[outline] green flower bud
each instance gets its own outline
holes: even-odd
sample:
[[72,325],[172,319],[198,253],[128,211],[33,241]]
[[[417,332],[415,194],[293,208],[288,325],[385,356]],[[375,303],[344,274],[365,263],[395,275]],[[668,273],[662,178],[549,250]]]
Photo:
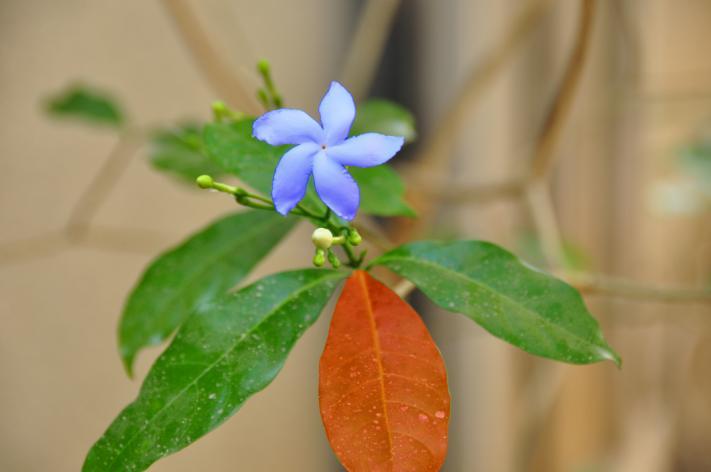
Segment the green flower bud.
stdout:
[[197,185],[202,189],[206,189],[213,188],[214,184],[214,181],[212,177],[208,175],[200,175],[196,180]]
[[312,241],[315,246],[320,249],[323,250],[330,248],[332,246],[334,238],[332,232],[326,228],[317,228],[312,234]]
[[352,229],[349,233],[348,238],[349,243],[353,245],[354,246],[358,246],[362,241],[362,236],[358,233],[356,229]]
[[332,268],[338,268],[341,266],[341,262],[332,250],[328,250],[328,255],[327,255],[329,263],[334,267]]
[[262,59],[258,61],[257,65],[257,69],[259,73],[263,76],[269,76],[270,72],[270,65],[269,61],[265,59]]
[[313,258],[313,265],[317,267],[321,267],[324,265],[325,261],[325,253],[323,249],[317,249],[315,254]]

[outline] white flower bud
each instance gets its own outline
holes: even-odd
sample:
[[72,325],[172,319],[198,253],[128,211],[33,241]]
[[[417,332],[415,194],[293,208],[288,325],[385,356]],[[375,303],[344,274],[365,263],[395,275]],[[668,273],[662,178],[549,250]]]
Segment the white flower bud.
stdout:
[[334,237],[330,230],[326,228],[317,228],[312,235],[312,241],[316,247],[324,250],[329,248],[332,246]]

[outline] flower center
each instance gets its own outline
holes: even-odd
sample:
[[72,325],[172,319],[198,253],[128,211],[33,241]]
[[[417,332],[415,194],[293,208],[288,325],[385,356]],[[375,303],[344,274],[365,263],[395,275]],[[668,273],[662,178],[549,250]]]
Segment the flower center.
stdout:
[[326,144],[322,144],[321,147],[322,150],[326,150],[327,147]]

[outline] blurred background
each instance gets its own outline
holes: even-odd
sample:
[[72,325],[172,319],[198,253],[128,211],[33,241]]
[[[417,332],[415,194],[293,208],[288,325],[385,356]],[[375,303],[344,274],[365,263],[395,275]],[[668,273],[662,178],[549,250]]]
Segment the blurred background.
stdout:
[[[154,0],[150,1],[72,0],[0,0],[0,142],[0,430],[0,471],[78,471],[87,451],[123,406],[133,399],[158,350],[140,357],[135,381],[125,377],[117,352],[115,331],[124,299],[148,261],[209,221],[233,209],[229,200],[176,183],[150,168],[140,129],[190,120],[210,120],[210,103],[221,98],[237,109],[255,112],[256,60],[267,57],[288,104],[312,112],[330,81],[339,78],[360,99],[375,95],[398,101],[415,112],[420,139],[394,162],[408,182],[409,199],[422,215],[419,222],[400,220],[380,225],[392,240],[453,235],[491,240],[577,284],[625,364],[620,371],[611,363],[573,367],[531,357],[494,338],[462,316],[439,312],[416,293],[410,298],[429,325],[447,363],[453,400],[447,471],[710,471],[711,465],[711,227],[708,181],[711,155],[711,0],[300,0]],[[251,399],[231,420],[190,447],[153,465],[155,471],[340,471],[326,441],[317,407],[317,367],[329,320],[326,315],[300,340],[274,384]],[[44,99],[73,83],[89,83],[112,93],[129,115],[129,129],[120,136],[110,129],[54,120],[43,110]],[[310,263],[309,228],[302,227],[263,262],[251,278]]]

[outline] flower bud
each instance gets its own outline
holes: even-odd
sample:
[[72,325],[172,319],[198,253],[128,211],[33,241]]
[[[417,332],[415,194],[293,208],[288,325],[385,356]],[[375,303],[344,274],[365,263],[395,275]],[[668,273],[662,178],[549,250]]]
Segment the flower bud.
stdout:
[[362,237],[358,232],[357,230],[353,229],[349,232],[348,239],[349,243],[353,245],[354,246],[358,246],[362,241]]
[[315,254],[313,258],[313,265],[317,267],[321,267],[324,265],[325,261],[325,254],[323,249],[317,249]]
[[315,246],[320,249],[324,250],[330,248],[333,243],[334,236],[329,229],[325,228],[317,228],[312,234],[312,241]]
[[341,266],[341,262],[333,251],[329,250],[327,255],[329,263],[334,267],[332,268],[338,268]]
[[206,189],[213,188],[214,182],[213,178],[211,176],[207,175],[200,175],[196,180],[197,185],[202,189]]

